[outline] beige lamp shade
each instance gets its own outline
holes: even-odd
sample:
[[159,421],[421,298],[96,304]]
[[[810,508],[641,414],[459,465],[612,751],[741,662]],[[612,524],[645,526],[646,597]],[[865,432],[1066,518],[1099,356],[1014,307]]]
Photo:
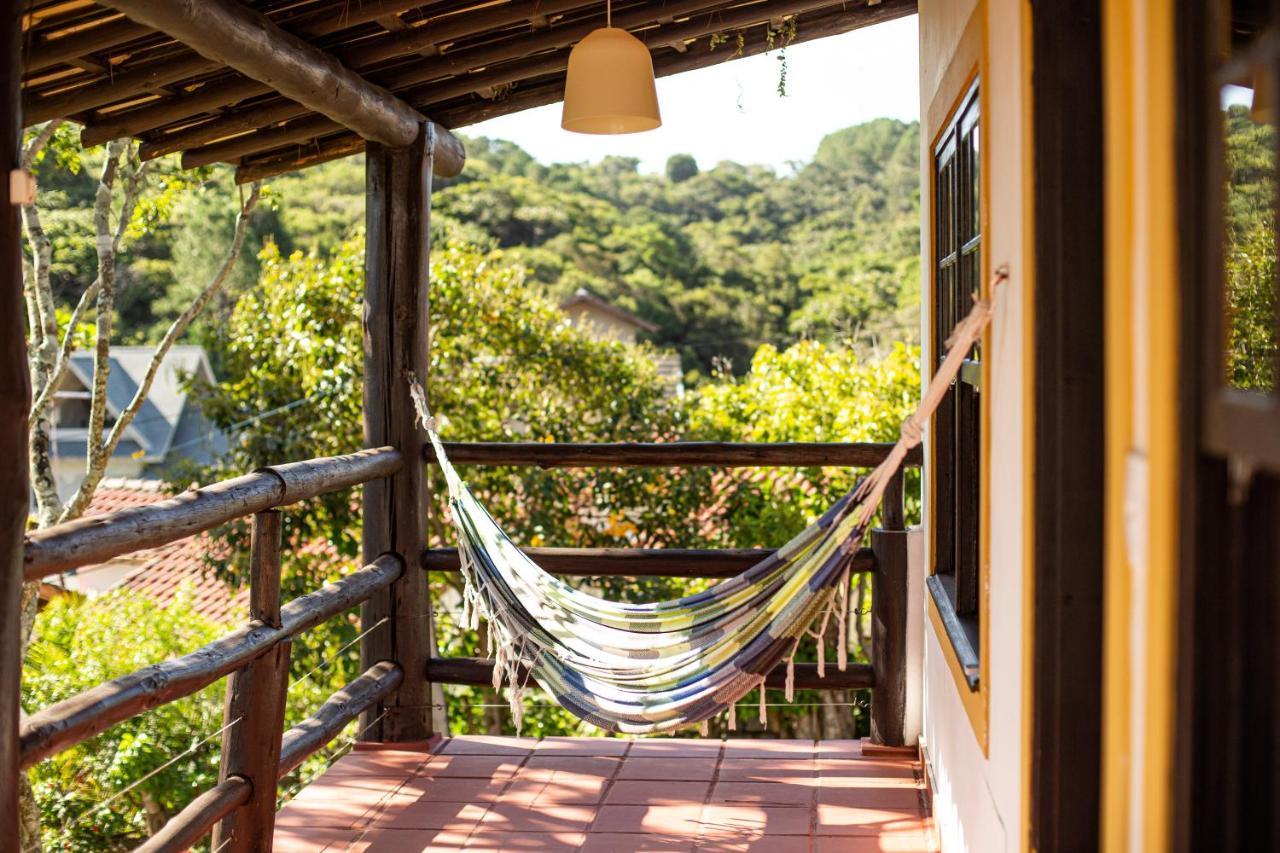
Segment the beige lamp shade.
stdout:
[[641,41],[623,29],[608,27],[594,30],[574,47],[569,57],[561,127],[568,131],[593,134],[620,134],[653,130],[661,125],[651,54]]

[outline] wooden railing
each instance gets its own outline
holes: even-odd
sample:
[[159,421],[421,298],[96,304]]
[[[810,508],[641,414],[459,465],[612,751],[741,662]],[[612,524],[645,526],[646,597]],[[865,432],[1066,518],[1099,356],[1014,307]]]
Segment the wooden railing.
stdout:
[[[195,651],[106,682],[28,716],[19,732],[21,766],[28,767],[137,715],[195,693],[229,675],[218,785],[198,796],[138,850],[183,851],[213,830],[213,848],[230,853],[270,848],[278,781],[337,736],[349,722],[394,699],[409,683],[491,684],[493,661],[473,658],[379,659],[377,652],[385,647],[362,637],[363,674],[328,699],[314,715],[285,732],[283,724],[291,639],[329,619],[407,585],[410,572],[459,570],[457,550],[445,548],[373,555],[361,570],[282,605],[281,600],[281,507],[365,483],[367,491],[406,473],[404,455],[388,446],[349,455],[269,467],[162,501],[30,533],[25,543],[25,578],[35,580],[140,550],[158,547],[242,518],[252,518],[248,620],[245,626]],[[857,553],[853,570],[873,574],[873,662],[851,665],[844,671],[796,663],[793,685],[802,689],[873,689],[872,734],[883,743],[901,743],[904,678],[906,587],[902,472],[896,473],[881,514],[889,530],[874,530],[871,547]],[[452,458],[465,465],[612,466],[874,466],[888,454],[888,444],[803,444],[767,445],[673,443],[665,444],[450,444]],[[527,549],[547,570],[568,575],[729,578],[771,553],[769,549],[539,549]],[[766,674],[767,687],[782,688],[787,676],[783,667]],[[379,528],[380,520],[365,518],[366,531]],[[395,610],[380,619],[395,622]]]
[[[881,505],[882,528],[871,532],[871,546],[858,551],[852,569],[872,573],[872,635],[871,664],[852,664],[843,672],[828,666],[820,678],[815,664],[795,664],[795,687],[820,690],[872,688],[871,735],[878,744],[903,745],[906,700],[907,562],[903,470],[894,473]],[[568,467],[874,467],[886,458],[893,445],[872,443],[781,443],[767,444],[711,442],[631,443],[582,443],[574,444],[522,442],[518,443],[445,443],[447,455],[457,465]],[[716,578],[732,577],[772,553],[769,549],[727,549],[528,548],[524,550],[549,572],[581,576]],[[491,685],[494,662],[479,658],[431,658],[426,663],[427,680],[441,684]],[[428,549],[423,558],[425,568],[443,571],[460,571],[456,548]],[[784,666],[766,674],[766,687],[782,688],[786,682]],[[905,466],[920,466],[921,454],[918,447],[909,452]],[[433,449],[425,447],[424,460],[434,462]]]
[[280,601],[281,513],[275,508],[398,474],[406,463],[400,451],[387,447],[341,456],[265,468],[248,475],[184,493],[158,503],[88,518],[31,533],[25,543],[25,577],[30,580],[96,563],[134,551],[165,545],[243,517],[252,517],[248,624],[193,652],[106,682],[30,715],[21,724],[19,735],[21,764],[24,768],[69,748],[129,718],[195,693],[229,674],[219,784],[196,798],[139,849],[147,851],[184,851],[213,829],[213,848],[228,852],[270,849],[278,781],[337,736],[348,723],[398,690],[406,675],[398,661],[380,660],[327,700],[315,714],[285,732],[283,722],[291,641],[295,636],[372,598],[406,574],[406,560],[399,554],[380,554],[361,570],[282,605]]

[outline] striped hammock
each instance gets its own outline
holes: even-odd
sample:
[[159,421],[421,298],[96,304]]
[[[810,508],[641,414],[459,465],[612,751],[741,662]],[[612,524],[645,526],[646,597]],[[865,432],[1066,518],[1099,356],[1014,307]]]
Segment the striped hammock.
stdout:
[[447,483],[452,522],[458,538],[464,584],[462,625],[475,630],[482,616],[488,623],[489,656],[495,660],[494,688],[506,684],[517,731],[521,728],[523,692],[530,677],[562,706],[585,721],[608,731],[635,734],[661,732],[697,724],[728,710],[732,729],[735,703],[753,689],[763,686],[766,675],[785,660],[788,665],[786,700],[792,700],[791,658],[806,633],[819,639],[819,675],[823,674],[822,637],[831,617],[838,625],[837,667],[846,666],[847,600],[851,563],[890,479],[922,436],[920,425],[936,408],[992,313],[987,300],[975,300],[974,308],[948,340],[948,354],[928,388],[918,410],[902,424],[901,437],[884,461],[808,528],[755,566],[698,594],[647,604],[614,603],[573,587],[539,567],[511,541],[462,480],[447,457],[417,380],[410,378],[415,401]]

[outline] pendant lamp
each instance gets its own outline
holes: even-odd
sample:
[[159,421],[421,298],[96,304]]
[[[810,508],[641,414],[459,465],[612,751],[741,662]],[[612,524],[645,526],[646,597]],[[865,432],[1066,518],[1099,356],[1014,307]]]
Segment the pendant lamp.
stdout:
[[569,56],[561,128],[574,132],[592,134],[622,134],[653,130],[661,125],[651,55],[643,43],[627,31],[611,26],[611,2],[607,2],[606,27],[594,30],[574,46]]

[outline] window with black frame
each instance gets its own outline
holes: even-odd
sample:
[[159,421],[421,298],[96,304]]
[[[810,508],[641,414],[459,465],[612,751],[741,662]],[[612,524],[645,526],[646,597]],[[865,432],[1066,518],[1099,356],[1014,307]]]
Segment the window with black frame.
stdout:
[[[977,687],[981,580],[979,562],[981,421],[980,417],[981,347],[975,345],[963,364],[960,374],[935,414],[932,427],[934,549],[930,590],[970,687]],[[975,81],[934,148],[934,226],[933,336],[934,370],[946,353],[946,341],[956,324],[966,316],[981,285],[981,241],[979,119],[979,91]]]
[[1203,324],[1202,348],[1206,431],[1209,444],[1224,454],[1250,458],[1266,467],[1280,467],[1280,316],[1277,286],[1277,128],[1280,73],[1280,23],[1274,3],[1236,2],[1212,5],[1219,18],[1210,25],[1219,35],[1209,53],[1215,112],[1203,126],[1218,128],[1209,141],[1203,198],[1211,202],[1207,225],[1215,238],[1206,259],[1202,306],[1206,319],[1217,318]]

